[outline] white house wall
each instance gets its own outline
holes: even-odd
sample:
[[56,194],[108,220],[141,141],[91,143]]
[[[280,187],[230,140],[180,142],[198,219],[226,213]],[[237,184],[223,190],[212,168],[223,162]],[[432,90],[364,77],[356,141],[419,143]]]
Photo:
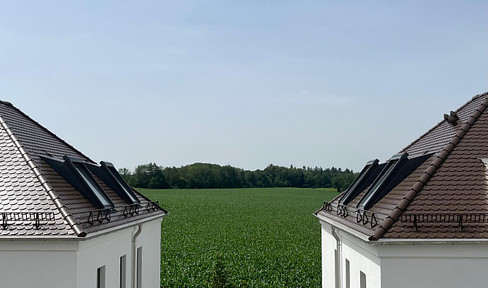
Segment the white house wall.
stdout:
[[440,243],[442,244],[414,245],[397,244],[395,245],[380,245],[379,252],[381,256],[382,276],[383,287],[388,287],[405,288],[409,287],[426,288],[449,288],[459,287],[482,288],[488,287],[488,244],[479,243],[477,244],[452,244]]
[[[97,268],[105,266],[105,288],[119,288],[120,257],[126,254],[126,287],[131,288],[132,264],[132,237],[137,230],[137,225],[87,239],[76,239],[64,240],[60,239],[32,240],[0,240],[0,288],[24,288],[28,287],[43,288],[97,288]],[[161,218],[143,223],[142,231],[137,238],[135,249],[142,247],[142,288],[153,288],[160,287],[160,276]]]
[[131,238],[134,228],[132,227],[126,229],[107,234],[84,241],[80,242],[80,248],[77,254],[77,287],[96,287],[97,275],[97,268],[105,266],[106,288],[112,288],[119,287],[119,260],[121,256],[126,255],[126,259],[127,263],[126,267],[127,271],[126,283],[130,284]]
[[[335,229],[336,232],[341,240],[341,246],[340,250],[342,250],[341,265],[342,269],[341,274],[342,287],[346,287],[346,258],[350,264],[350,288],[359,287],[360,281],[360,272],[362,271],[366,276],[366,287],[381,287],[381,276],[380,261],[377,255],[376,247],[367,244],[362,240],[350,234],[339,229]],[[325,222],[321,221],[322,231],[322,288],[335,288],[335,251],[337,248],[337,242],[332,233],[332,226]]]
[[18,241],[4,240],[0,242],[0,287],[13,288],[38,287],[50,287],[55,288],[60,287],[75,287],[74,279],[76,279],[76,253],[77,243],[70,241]]
[[[137,226],[133,226],[125,229],[95,237],[89,240],[80,242],[80,248],[77,255],[77,288],[90,287],[96,287],[97,268],[105,266],[106,288],[119,288],[119,265],[120,257],[126,255],[126,288],[131,287],[132,264],[133,259],[132,254],[132,237],[137,230]],[[141,234],[137,237],[136,248],[141,247],[143,256],[142,283],[144,288],[160,287],[160,260],[161,218],[143,224]]]
[[[342,256],[343,261],[342,262],[343,271],[345,271],[345,261],[347,259],[350,264],[350,287],[360,287],[360,273],[363,272],[366,276],[366,287],[382,287],[380,259],[377,255],[377,249],[352,235],[342,231],[339,231],[339,235],[343,241]],[[342,275],[343,287],[346,287],[345,282],[345,272]]]
[[[389,287],[402,288],[451,288],[459,287],[482,288],[488,287],[488,243],[484,241],[475,242],[447,241],[430,242],[414,241],[392,241],[384,240],[376,242],[368,242],[340,229],[334,228],[341,241],[342,288],[346,288],[346,258],[350,263],[350,288],[360,287],[360,270],[366,275],[366,287],[371,288]],[[335,288],[335,258],[334,253],[337,243],[332,233],[332,225],[320,220],[322,228],[322,288]]]
[[143,274],[143,287],[145,288],[160,287],[160,279],[161,269],[160,265],[161,261],[161,218],[144,224],[142,232],[138,237],[138,241],[136,248],[142,245]]
[[331,233],[331,225],[324,222],[322,222],[321,228],[322,246],[321,244],[322,254],[322,287],[331,287],[331,288],[335,287],[335,257],[334,253],[336,246],[336,242],[334,238]]

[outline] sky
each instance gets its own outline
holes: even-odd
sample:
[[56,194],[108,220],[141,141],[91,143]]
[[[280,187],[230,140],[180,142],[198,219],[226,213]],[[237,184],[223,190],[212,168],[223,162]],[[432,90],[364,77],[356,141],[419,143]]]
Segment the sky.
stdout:
[[443,114],[456,109],[478,94],[488,91],[488,1],[240,1],[0,1],[0,99],[11,103],[95,161],[110,161],[118,168],[134,169],[137,165],[152,162],[164,167],[203,162],[234,166],[250,170],[263,169],[269,165],[349,168],[358,172],[370,159],[386,160],[443,119]]

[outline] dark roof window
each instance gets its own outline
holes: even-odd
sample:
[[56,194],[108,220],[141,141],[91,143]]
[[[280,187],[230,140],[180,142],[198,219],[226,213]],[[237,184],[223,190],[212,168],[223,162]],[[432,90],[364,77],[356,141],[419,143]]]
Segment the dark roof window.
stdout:
[[91,165],[80,159],[64,156],[62,161],[52,157],[42,156],[41,158],[47,163],[77,190],[79,191],[99,209],[113,208],[114,205],[103,189],[102,189],[88,169],[86,165]]
[[381,193],[384,187],[388,184],[388,180],[393,177],[395,170],[407,159],[408,153],[403,153],[401,154],[397,154],[392,157],[388,161],[386,165],[381,172],[380,176],[377,177],[372,185],[368,190],[365,196],[361,200],[358,205],[360,208],[369,209],[372,205],[373,199],[378,198],[377,196]]
[[95,194],[97,198],[101,203],[104,207],[108,207],[113,206],[105,193],[102,189],[96,182],[96,181],[91,175],[87,168],[86,168],[84,164],[80,163],[73,163],[80,176],[82,177],[84,181],[89,187],[91,191]]
[[105,183],[110,187],[122,198],[129,204],[136,204],[141,203],[137,197],[130,186],[126,183],[115,168],[112,163],[102,161],[100,162],[101,166],[91,164],[86,166]]
[[426,154],[416,158],[408,159],[408,153],[401,153],[393,156],[389,159],[379,175],[374,181],[366,193],[360,201],[357,207],[365,210],[369,209],[389,192],[409,175],[428,158],[433,154]]
[[373,181],[379,173],[384,165],[378,165],[378,158],[367,162],[365,166],[359,174],[354,180],[340,199],[339,204],[346,205],[350,203],[354,198],[373,182]]

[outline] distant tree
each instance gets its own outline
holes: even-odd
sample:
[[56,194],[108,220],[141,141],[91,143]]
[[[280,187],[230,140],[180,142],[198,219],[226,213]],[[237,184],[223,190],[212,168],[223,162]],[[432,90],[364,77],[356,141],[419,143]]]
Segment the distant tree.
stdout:
[[125,181],[127,182],[130,176],[132,176],[130,170],[126,168],[121,168],[117,170],[119,171],[118,172]]
[[134,172],[136,187],[145,188],[158,189],[165,188],[169,188],[168,184],[163,173],[162,169],[154,163],[148,163],[150,164],[141,165],[137,166]]
[[196,163],[180,167],[168,167],[164,168],[153,163],[138,165],[132,174],[130,170],[125,168],[119,169],[119,173],[128,184],[134,187],[145,188],[230,188],[257,187],[306,187],[313,188],[322,187],[326,188],[331,187],[335,188],[339,191],[345,190],[355,178],[356,174],[352,170],[348,169],[343,170],[335,167],[324,169],[320,167],[306,167],[298,168],[292,165],[288,168],[271,164],[267,166],[264,170],[257,170],[253,171],[245,170],[228,165],[222,166],[216,164],[202,163]]

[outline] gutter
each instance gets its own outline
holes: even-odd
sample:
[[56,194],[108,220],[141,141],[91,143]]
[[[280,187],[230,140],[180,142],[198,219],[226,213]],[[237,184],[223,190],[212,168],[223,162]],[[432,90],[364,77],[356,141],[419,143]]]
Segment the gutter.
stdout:
[[479,244],[488,245],[488,239],[478,238],[469,239],[455,238],[431,239],[395,239],[381,238],[380,240],[374,241],[368,243],[374,246],[381,245],[460,245],[475,244]]
[[332,225],[332,234],[336,241],[336,245],[335,260],[335,287],[337,288],[341,288],[342,286],[342,243],[341,239],[337,233],[336,232],[336,227]]
[[319,220],[329,224],[336,227],[341,230],[350,234],[366,242],[370,242],[369,240],[369,236],[353,229],[333,219],[321,214],[317,214],[313,215],[316,216]]
[[85,240],[96,237],[116,231],[120,230],[140,224],[145,223],[159,218],[163,218],[169,214],[157,214],[150,217],[138,219],[133,222],[129,222],[124,224],[115,226],[116,227],[109,228],[99,231],[87,234],[87,236],[83,238],[79,238],[79,240]]
[[136,288],[137,278],[136,280],[137,268],[136,249],[136,242],[137,238],[140,234],[142,232],[142,228],[143,224],[142,223],[137,225],[138,229],[134,234],[132,237],[132,241],[131,245],[132,251],[132,288]]

